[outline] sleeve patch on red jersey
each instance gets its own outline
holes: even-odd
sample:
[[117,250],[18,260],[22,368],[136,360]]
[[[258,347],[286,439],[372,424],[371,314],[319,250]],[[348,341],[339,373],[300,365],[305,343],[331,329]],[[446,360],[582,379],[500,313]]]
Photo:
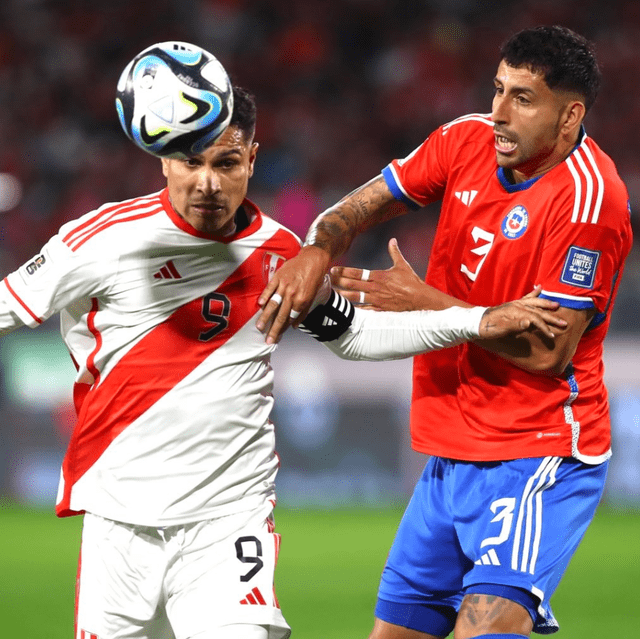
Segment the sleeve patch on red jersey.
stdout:
[[592,289],[594,284],[596,271],[601,252],[582,248],[577,246],[570,246],[560,280],[563,283],[583,288]]

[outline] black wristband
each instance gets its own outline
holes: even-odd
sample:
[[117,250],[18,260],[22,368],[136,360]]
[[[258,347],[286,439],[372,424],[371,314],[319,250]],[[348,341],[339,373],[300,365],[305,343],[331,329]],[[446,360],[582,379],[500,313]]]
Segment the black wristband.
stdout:
[[351,302],[334,290],[332,290],[328,301],[324,304],[318,306],[309,313],[299,327],[300,330],[310,335],[321,342],[335,340],[344,334],[351,324],[355,314],[355,310]]

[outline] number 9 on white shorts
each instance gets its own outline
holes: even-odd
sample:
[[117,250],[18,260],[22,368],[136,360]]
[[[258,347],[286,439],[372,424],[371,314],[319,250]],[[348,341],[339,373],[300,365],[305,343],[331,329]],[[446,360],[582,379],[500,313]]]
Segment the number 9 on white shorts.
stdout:
[[274,590],[274,574],[281,537],[274,532],[269,506],[266,510],[246,512],[201,522],[158,528],[119,523],[89,514],[85,515],[78,577],[76,639],[123,639],[131,637],[153,639],[205,639],[220,635],[220,628],[237,624],[264,626],[267,639],[288,639],[290,630],[281,612]]

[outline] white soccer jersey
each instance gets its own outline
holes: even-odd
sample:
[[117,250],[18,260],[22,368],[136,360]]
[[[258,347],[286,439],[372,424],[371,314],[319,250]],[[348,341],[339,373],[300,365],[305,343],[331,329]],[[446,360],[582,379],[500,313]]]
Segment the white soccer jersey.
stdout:
[[192,522],[250,509],[267,499],[274,499],[274,481],[278,464],[270,415],[273,402],[270,356],[274,348],[255,327],[259,296],[273,271],[285,260],[298,253],[299,239],[245,200],[244,207],[251,220],[248,228],[234,235],[214,240],[194,230],[174,212],[166,190],[152,195],[105,206],[63,226],[34,259],[5,278],[0,288],[0,326],[12,328],[23,323],[33,327],[60,311],[62,335],[78,369],[74,393],[78,419],[63,464],[56,512],[62,516],[88,511],[109,519],[140,525],[161,526]]

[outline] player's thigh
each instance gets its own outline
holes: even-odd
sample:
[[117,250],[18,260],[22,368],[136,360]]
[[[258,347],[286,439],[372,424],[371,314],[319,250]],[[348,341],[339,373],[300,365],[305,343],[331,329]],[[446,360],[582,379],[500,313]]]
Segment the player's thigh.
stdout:
[[234,625],[245,624],[257,633],[261,625],[268,630],[267,639],[286,639],[290,634],[290,630],[281,612],[274,588],[274,577],[281,537],[273,531],[273,525],[263,510],[254,514],[245,513],[199,523],[186,527],[179,559],[167,574],[166,585],[168,594],[167,613],[177,639],[206,638],[212,632],[235,632]]
[[[590,466],[569,458],[547,457],[516,460],[485,464],[458,464],[453,490],[456,507],[457,530],[462,548],[472,564],[464,579],[464,595],[482,595],[493,601],[497,598],[509,599],[527,610],[537,632],[546,633],[556,630],[558,625],[552,613],[549,601],[592,519],[603,490],[607,465]],[[514,617],[514,625],[520,622]]]
[[368,639],[444,639],[434,635],[389,623],[380,619],[376,619],[371,633]]
[[403,600],[429,600],[442,605],[459,605],[460,600],[435,600],[434,593],[457,592],[461,590],[463,577],[472,565],[464,554],[458,541],[450,500],[448,484],[451,464],[448,460],[432,457],[428,462],[422,476],[419,480],[397,530],[383,573],[380,595],[388,594]]
[[96,637],[103,639],[174,639],[163,609],[162,591],[165,563],[161,540],[149,534],[140,534],[139,527],[122,524],[86,513],[84,518],[76,597],[76,639]]
[[[381,579],[375,613],[377,619],[391,625],[420,632],[427,636],[446,636],[454,627],[456,611],[462,600],[463,577],[473,564],[463,553],[458,540],[452,510],[449,485],[452,466],[452,461],[432,457],[429,461],[403,516],[387,559]],[[379,626],[385,628],[384,632],[392,632],[385,626]]]

